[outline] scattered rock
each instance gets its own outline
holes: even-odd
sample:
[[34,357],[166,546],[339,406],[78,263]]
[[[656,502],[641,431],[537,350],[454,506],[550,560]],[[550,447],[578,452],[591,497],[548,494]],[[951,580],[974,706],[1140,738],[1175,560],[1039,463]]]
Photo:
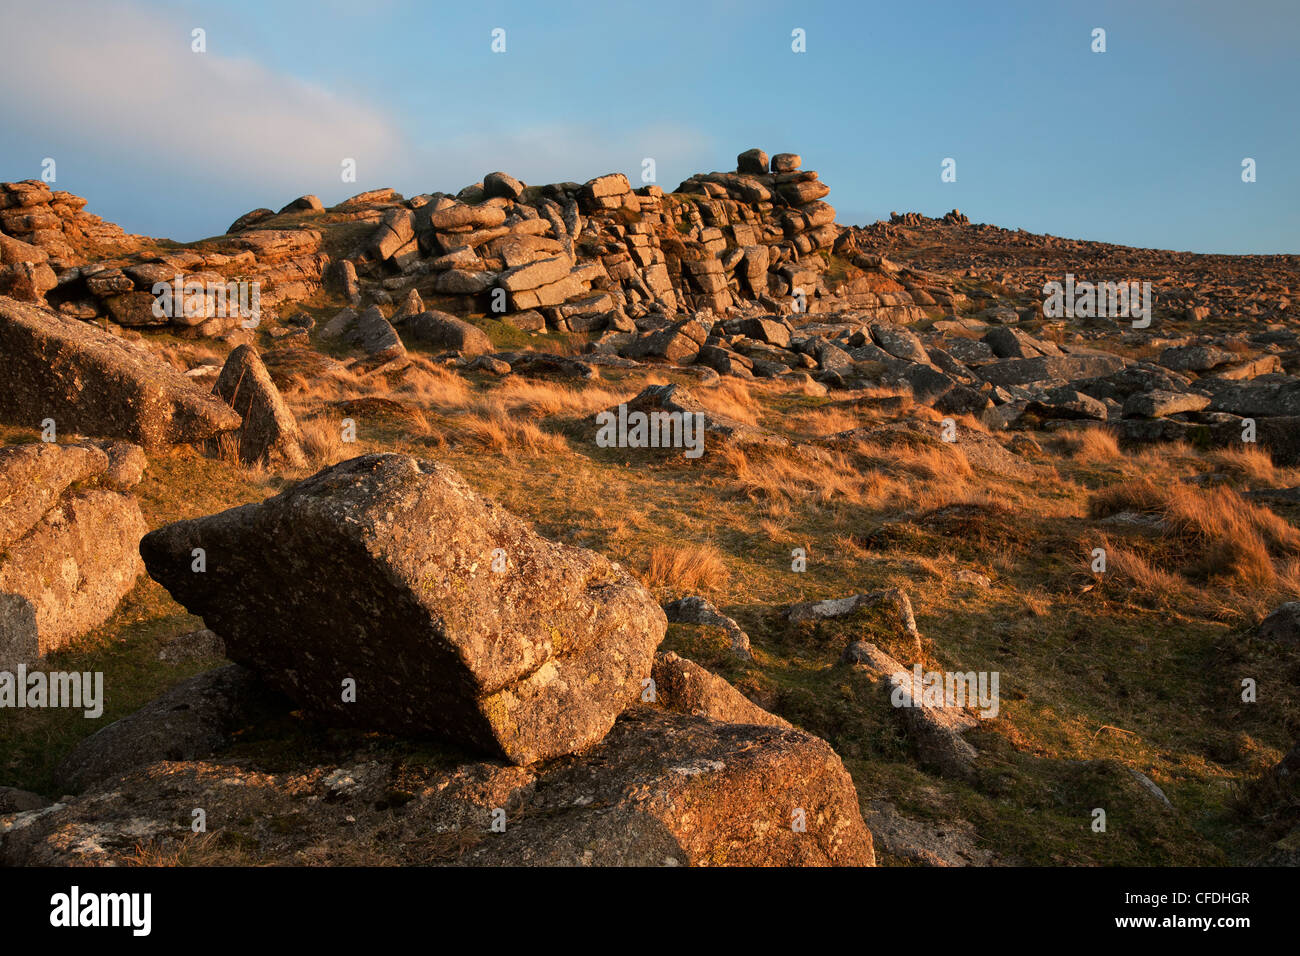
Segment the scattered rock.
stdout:
[[297,468],[307,466],[308,458],[302,447],[302,436],[295,418],[277,389],[266,367],[253,346],[241,345],[230,353],[213,390],[224,401],[240,414],[243,423],[237,434],[237,459],[246,464],[286,465]]
[[1257,635],[1262,639],[1275,642],[1290,644],[1300,644],[1300,602],[1288,602],[1281,605],[1265,618],[1258,628]]
[[654,704],[675,713],[707,717],[723,723],[748,724],[788,728],[792,726],[787,721],[768,712],[752,702],[725,680],[673,652],[656,654],[652,675],[654,686]]
[[444,350],[456,351],[468,357],[493,352],[493,347],[486,333],[475,326],[446,313],[433,310],[428,310],[408,319],[406,325],[415,340]]
[[205,628],[179,635],[168,641],[159,652],[158,660],[168,663],[179,663],[210,658],[222,658],[226,654],[224,641],[214,631]]
[[687,596],[663,606],[668,621],[719,627],[725,631],[730,639],[732,652],[742,659],[752,659],[749,637],[734,619],[722,614],[718,609],[704,598],[697,596]]

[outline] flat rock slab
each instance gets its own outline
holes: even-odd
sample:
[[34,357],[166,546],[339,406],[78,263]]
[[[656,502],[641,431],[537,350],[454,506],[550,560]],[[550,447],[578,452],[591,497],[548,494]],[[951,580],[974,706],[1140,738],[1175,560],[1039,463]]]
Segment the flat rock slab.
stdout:
[[198,442],[240,427],[239,414],[143,347],[134,347],[94,325],[0,297],[0,352],[5,370],[5,387],[0,389],[0,418],[36,428],[47,418],[53,418],[60,432],[127,438],[151,451],[177,444]]
[[992,384],[1002,386],[1052,381],[1066,382],[1109,375],[1124,367],[1125,361],[1121,357],[1103,354],[1062,356],[1041,356],[1007,359],[981,366],[978,371],[981,377]]
[[[229,659],[247,666],[310,712],[332,722],[400,733],[430,733],[523,764],[587,748],[603,738],[620,712],[639,694],[667,624],[652,596],[617,565],[588,550],[547,541],[520,520],[477,495],[446,466],[395,454],[367,455],[335,466],[266,501],[167,526],[147,535],[140,547],[150,574],[225,640]],[[192,571],[194,548],[205,550],[206,572]],[[355,682],[355,701],[344,700],[348,680]]]

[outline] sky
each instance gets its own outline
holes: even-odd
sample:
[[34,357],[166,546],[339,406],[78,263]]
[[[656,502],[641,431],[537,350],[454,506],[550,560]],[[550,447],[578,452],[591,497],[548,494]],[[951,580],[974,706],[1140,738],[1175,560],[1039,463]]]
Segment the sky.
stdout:
[[[827,184],[841,224],[866,224],[906,210],[937,216],[957,207],[975,222],[1137,246],[1220,253],[1300,253],[1300,3],[1295,0],[938,0],[887,3],[747,0],[421,3],[414,0],[40,0],[0,0],[0,182],[39,177],[52,158],[56,187],[89,198],[88,209],[137,233],[188,241],[222,233],[239,214],[315,192],[328,206],[365,189],[391,186],[406,195],[458,190],[499,168],[528,183],[583,180],[619,170],[641,186],[645,159],[654,159],[655,182],[669,191],[694,172],[734,169],[740,151],[798,152]],[[955,182],[941,180],[945,159],[955,160]],[[1255,182],[1241,180],[1246,158],[1254,160]],[[347,159],[355,160],[356,182],[342,181]],[[1105,31],[1105,52],[1092,51],[1097,28]],[[493,52],[494,30],[504,31],[504,52]],[[194,30],[204,30],[205,51],[195,52]]]

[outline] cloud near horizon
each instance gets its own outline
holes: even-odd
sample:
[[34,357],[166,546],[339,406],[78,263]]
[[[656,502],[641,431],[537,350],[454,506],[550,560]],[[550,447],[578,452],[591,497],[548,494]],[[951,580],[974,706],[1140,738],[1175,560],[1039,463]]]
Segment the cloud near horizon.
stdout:
[[[0,169],[0,179],[35,178],[45,155],[59,163],[60,187],[89,196],[90,208],[130,230],[190,240],[173,203],[219,207],[204,215],[212,235],[254,204],[279,205],[313,191],[329,204],[368,188],[390,185],[405,193],[455,191],[499,167],[528,182],[550,182],[622,171],[639,178],[641,156],[654,156],[660,172],[691,169],[691,157],[706,154],[711,137],[669,125],[651,125],[618,138],[586,124],[549,124],[459,132],[439,142],[420,142],[382,107],[279,73],[249,59],[222,55],[217,37],[209,33],[206,53],[191,51],[191,26],[178,11],[161,14],[130,2],[96,4],[78,0],[42,11],[42,19],[7,17],[14,28],[0,43],[0,86],[25,92],[0,104],[0,123],[21,131],[36,151],[27,170]],[[93,190],[128,184],[126,195],[151,182],[159,196],[150,209],[105,207]],[[340,175],[344,158],[356,160],[357,182],[344,184]]]

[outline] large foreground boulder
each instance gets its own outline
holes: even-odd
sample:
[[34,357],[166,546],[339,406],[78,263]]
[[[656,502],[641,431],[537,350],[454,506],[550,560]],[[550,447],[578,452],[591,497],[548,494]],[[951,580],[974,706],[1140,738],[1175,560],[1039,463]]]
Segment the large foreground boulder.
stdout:
[[0,391],[0,419],[37,428],[45,419],[53,419],[59,432],[128,438],[150,451],[176,444],[198,442],[241,426],[238,414],[151,353],[93,325],[0,296],[0,358],[3,362],[5,382]]
[[[621,711],[639,694],[666,626],[665,616],[650,594],[617,565],[590,551],[544,540],[517,518],[478,496],[446,466],[395,454],[366,455],[335,466],[264,502],[166,526],[146,536],[140,547],[149,573],[226,640],[227,654],[319,717],[339,723],[401,733],[431,733],[523,764],[589,747],[604,737]],[[201,549],[206,570],[196,571],[194,549]]]

